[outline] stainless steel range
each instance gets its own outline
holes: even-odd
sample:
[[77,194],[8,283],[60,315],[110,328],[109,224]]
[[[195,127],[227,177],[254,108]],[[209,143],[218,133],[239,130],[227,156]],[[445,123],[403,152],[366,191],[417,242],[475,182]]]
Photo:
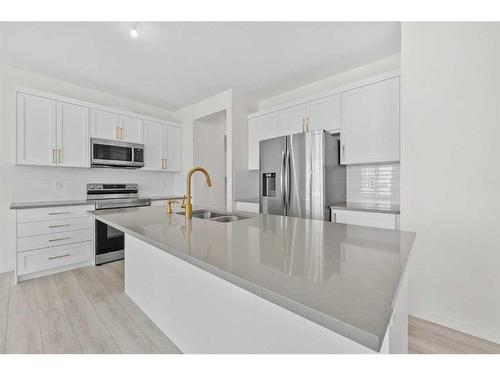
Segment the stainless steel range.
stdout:
[[[92,183],[87,185],[87,200],[94,201],[96,210],[148,206],[152,203],[149,198],[139,198],[138,193],[138,184],[108,184]],[[95,225],[95,263],[98,265],[124,258],[124,233],[108,225],[96,220]]]

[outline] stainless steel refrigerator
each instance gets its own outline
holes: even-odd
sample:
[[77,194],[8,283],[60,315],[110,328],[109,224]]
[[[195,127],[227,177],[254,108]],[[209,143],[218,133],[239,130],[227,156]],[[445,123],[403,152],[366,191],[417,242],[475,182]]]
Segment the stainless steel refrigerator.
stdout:
[[260,183],[259,204],[261,213],[324,220],[330,220],[330,205],[345,202],[346,196],[346,167],[340,164],[340,142],[338,134],[332,134],[323,130],[315,130],[296,134],[264,140],[260,142]]

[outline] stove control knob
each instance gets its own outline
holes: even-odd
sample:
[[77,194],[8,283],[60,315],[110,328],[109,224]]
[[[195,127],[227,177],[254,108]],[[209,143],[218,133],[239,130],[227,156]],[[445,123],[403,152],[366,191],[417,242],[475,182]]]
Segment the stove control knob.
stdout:
[[98,190],[102,189],[102,185],[96,185],[96,187]]
[[89,185],[89,190],[94,190],[95,188],[95,186],[93,185]]

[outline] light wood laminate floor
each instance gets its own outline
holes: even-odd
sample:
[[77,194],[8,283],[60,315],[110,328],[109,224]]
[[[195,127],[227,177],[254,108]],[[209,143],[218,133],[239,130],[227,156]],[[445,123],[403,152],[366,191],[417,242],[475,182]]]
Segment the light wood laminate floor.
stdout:
[[97,267],[87,267],[14,284],[12,273],[0,274],[0,353],[180,353],[179,349],[156,326],[124,293],[123,270],[123,262],[115,262]]
[[[12,273],[0,273],[0,353],[181,353],[174,343],[158,329],[154,323],[124,294],[123,260],[96,267],[86,267],[19,283],[14,286]],[[500,353],[500,345],[495,344],[418,318],[409,317],[409,353]]]

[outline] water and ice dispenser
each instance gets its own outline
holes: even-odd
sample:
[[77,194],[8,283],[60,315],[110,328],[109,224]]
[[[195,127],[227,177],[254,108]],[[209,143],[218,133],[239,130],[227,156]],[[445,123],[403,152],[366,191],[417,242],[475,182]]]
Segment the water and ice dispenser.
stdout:
[[262,191],[262,195],[266,197],[275,197],[276,195],[276,173],[263,173],[262,176],[263,182],[262,187],[263,187]]

